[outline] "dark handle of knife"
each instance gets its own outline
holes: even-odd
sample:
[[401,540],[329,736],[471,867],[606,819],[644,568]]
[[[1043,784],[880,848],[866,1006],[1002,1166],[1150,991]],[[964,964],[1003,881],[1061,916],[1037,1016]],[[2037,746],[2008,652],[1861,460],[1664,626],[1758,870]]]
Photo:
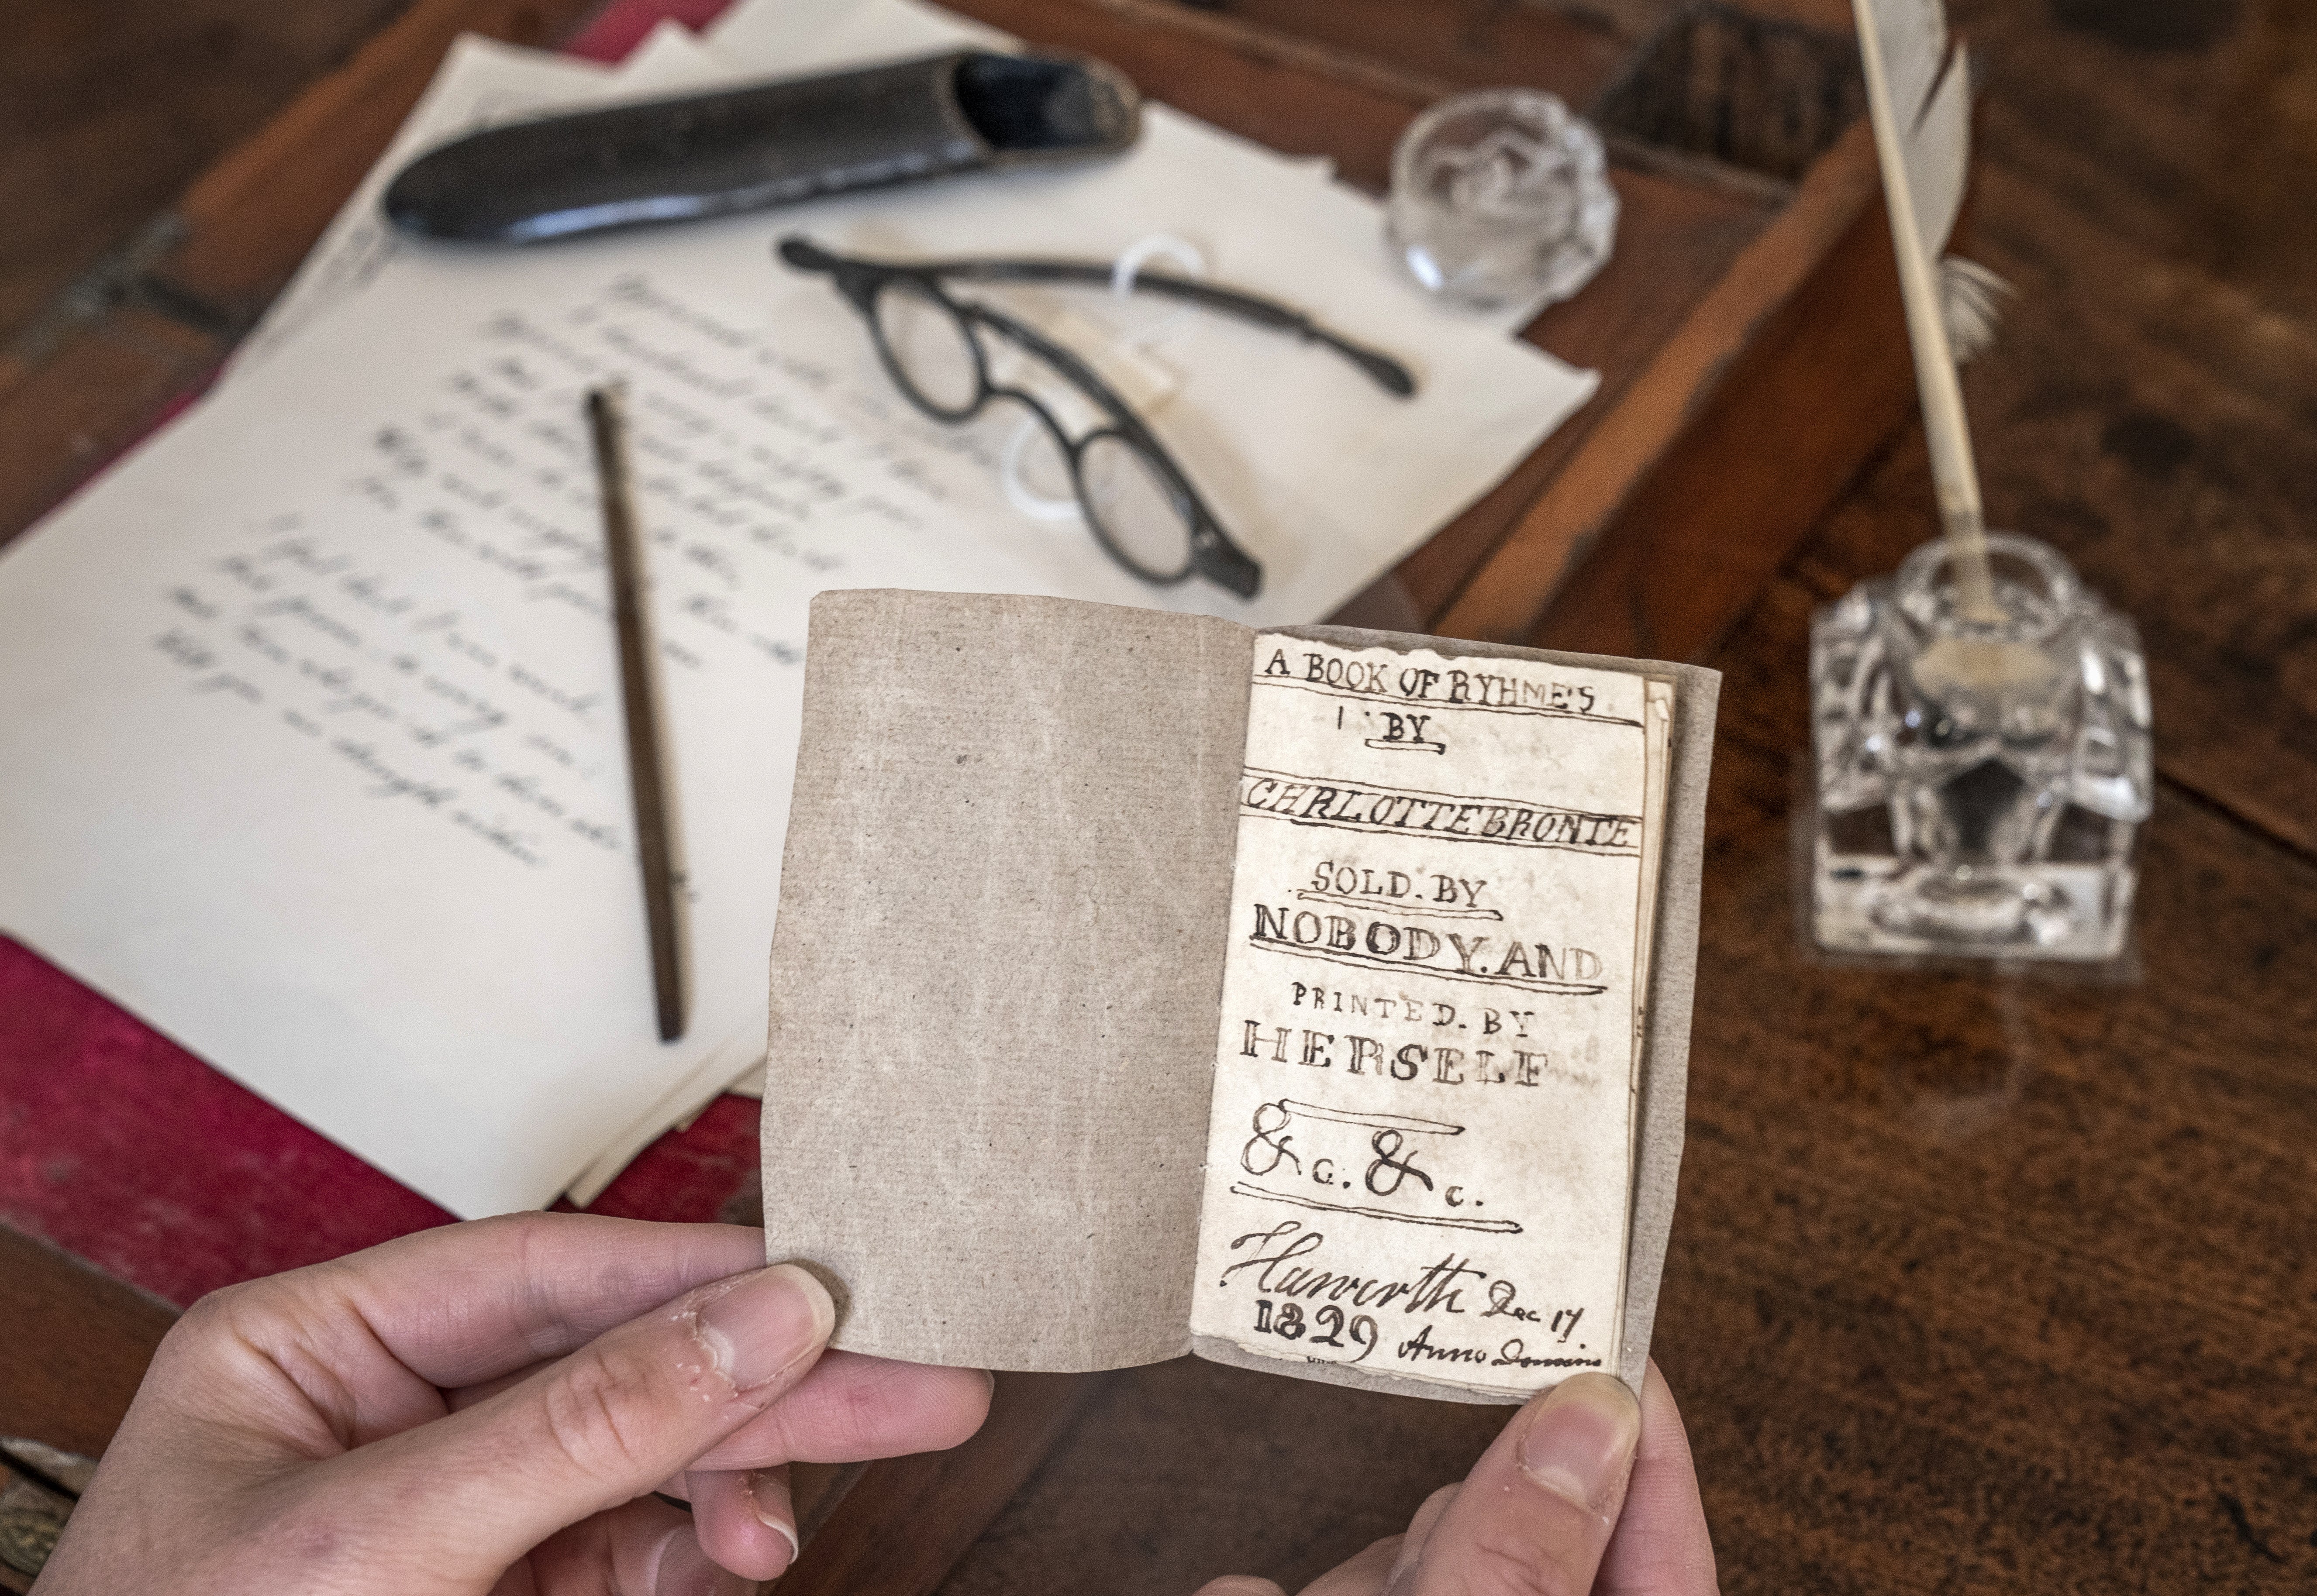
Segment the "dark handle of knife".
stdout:
[[383,198],[386,215],[402,230],[440,239],[524,244],[601,230],[746,211],[826,195],[984,168],[1080,158],[1126,149],[1139,132],[1139,99],[1132,83],[1107,64],[1082,58],[956,51],[898,63],[679,98],[542,118],[473,133],[416,159],[397,174]]

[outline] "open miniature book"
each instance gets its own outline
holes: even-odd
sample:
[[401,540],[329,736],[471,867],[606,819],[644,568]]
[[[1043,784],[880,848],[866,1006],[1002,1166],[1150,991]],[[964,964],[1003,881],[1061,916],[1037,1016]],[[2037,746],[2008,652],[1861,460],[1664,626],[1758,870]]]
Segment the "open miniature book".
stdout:
[[1041,598],[856,590],[813,601],[803,723],[774,944],[764,1158],[768,1249],[819,1266],[840,1289],[839,1347],[917,1361],[1036,1370],[1107,1369],[1182,1354],[1418,1395],[1510,1403],[1581,1369],[1641,1378],[1669,1221],[1681,1140],[1702,816],[1717,676],[1695,668],[1328,628],[1259,631],[1220,620]]

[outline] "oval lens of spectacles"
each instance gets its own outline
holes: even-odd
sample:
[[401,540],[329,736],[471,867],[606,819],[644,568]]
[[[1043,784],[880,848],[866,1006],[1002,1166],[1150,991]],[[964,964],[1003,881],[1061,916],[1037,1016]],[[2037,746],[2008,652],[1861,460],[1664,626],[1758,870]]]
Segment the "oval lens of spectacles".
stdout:
[[1181,500],[1167,475],[1144,451],[1119,432],[1105,431],[1087,438],[1079,448],[1076,462],[1081,502],[1098,538],[1129,568],[1148,580],[1163,583],[1181,580],[1191,569],[1192,530],[1188,505]]
[[878,342],[890,372],[916,404],[944,419],[961,419],[977,407],[982,392],[982,370],[977,347],[960,317],[923,284],[904,277],[889,281],[874,298],[874,323]]

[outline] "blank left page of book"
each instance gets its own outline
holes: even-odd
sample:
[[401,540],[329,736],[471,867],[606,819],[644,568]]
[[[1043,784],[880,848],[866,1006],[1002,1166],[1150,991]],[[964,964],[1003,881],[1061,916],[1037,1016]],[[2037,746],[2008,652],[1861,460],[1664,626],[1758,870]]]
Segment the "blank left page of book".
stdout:
[[835,1345],[916,1361],[1033,1370],[1084,1370],[1155,1361],[1185,1351],[1253,633],[1230,622],[1051,599],[869,591],[826,593],[812,602],[803,723],[774,935],[763,1142],[768,1253],[822,1266],[846,1299]]

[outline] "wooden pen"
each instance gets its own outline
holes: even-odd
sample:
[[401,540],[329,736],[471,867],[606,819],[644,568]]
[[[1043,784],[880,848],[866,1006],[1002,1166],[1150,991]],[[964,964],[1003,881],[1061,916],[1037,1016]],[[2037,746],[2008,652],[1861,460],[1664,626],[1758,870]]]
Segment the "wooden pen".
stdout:
[[684,977],[678,916],[678,878],[673,860],[670,809],[652,676],[649,628],[643,607],[642,553],[629,475],[623,392],[616,384],[591,389],[586,401],[598,479],[615,622],[635,834],[650,948],[658,1035],[663,1042],[677,1040],[684,1030]]

